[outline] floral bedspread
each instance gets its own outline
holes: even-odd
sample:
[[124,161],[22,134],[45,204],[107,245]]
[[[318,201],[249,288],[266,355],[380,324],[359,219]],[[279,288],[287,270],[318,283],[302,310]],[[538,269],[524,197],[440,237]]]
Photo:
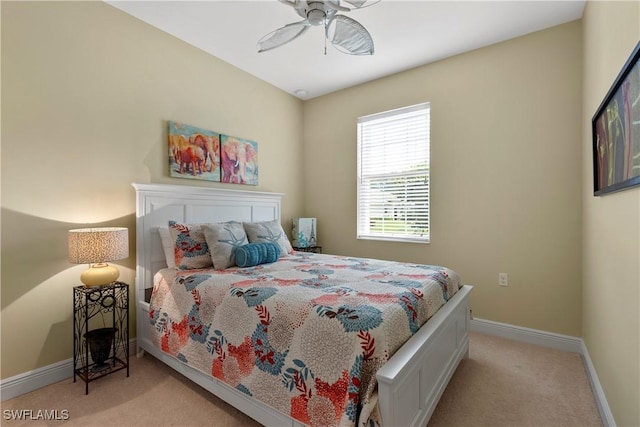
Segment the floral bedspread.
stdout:
[[376,371],[392,356],[397,349],[461,287],[459,276],[452,270],[442,267],[320,254],[296,252],[281,258],[276,263],[241,269],[236,267],[225,270],[163,270],[156,275],[151,304],[150,317],[155,343],[165,352],[186,364],[212,376],[307,425],[318,426],[340,425],[345,426],[378,424]]

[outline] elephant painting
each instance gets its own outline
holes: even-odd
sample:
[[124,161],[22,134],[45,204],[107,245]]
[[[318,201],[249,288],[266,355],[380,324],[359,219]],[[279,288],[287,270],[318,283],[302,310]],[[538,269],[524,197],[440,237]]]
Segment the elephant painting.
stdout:
[[220,157],[221,169],[221,182],[254,185],[258,185],[258,148],[256,142],[230,136],[221,135],[221,153]]
[[220,137],[218,133],[175,122],[169,122],[169,160],[170,176],[175,177],[197,179],[220,182]]

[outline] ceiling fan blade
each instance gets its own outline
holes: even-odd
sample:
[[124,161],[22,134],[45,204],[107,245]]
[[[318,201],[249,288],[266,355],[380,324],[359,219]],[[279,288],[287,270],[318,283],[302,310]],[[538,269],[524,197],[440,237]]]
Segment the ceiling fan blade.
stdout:
[[277,29],[261,38],[257,43],[258,53],[264,52],[281,46],[295,39],[307,31],[310,25],[306,20],[298,22],[292,23]]
[[345,2],[350,4],[354,7],[360,9],[358,8],[363,8],[371,6],[379,2],[381,0],[344,0]]
[[340,11],[347,12],[351,10],[349,8],[342,6],[339,4],[340,0],[324,0],[324,4],[328,7],[335,10]]
[[328,23],[326,31],[326,36],[337,49],[345,53],[356,55],[372,55],[374,52],[374,45],[372,37],[366,29],[358,22],[344,15],[335,15]]

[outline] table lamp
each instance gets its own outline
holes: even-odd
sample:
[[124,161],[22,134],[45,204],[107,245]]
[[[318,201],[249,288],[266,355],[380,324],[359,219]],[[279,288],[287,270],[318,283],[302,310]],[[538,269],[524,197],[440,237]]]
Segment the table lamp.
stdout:
[[91,228],[68,230],[68,258],[71,263],[80,264],[85,263],[91,266],[81,274],[81,280],[85,287],[105,285],[116,281],[119,276],[119,270],[106,262],[127,258],[129,254],[128,241],[128,229],[123,227],[111,227],[107,228]]

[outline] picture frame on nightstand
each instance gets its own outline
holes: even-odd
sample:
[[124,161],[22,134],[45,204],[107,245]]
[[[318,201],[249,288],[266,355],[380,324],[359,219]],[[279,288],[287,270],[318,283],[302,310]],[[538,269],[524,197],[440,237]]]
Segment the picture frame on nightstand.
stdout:
[[317,246],[317,232],[316,228],[317,220],[316,218],[294,218],[292,224],[292,246],[299,248],[305,248]]

